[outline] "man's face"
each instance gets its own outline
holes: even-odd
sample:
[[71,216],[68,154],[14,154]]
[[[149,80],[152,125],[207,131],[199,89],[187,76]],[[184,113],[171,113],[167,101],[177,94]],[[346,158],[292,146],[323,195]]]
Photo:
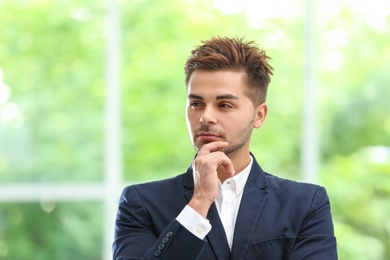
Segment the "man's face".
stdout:
[[187,127],[194,147],[198,152],[204,144],[215,141],[223,141],[228,142],[228,147],[223,151],[228,154],[239,151],[249,152],[249,141],[254,127],[257,128],[261,126],[265,118],[267,111],[265,103],[255,108],[251,100],[245,94],[244,73],[235,71],[225,70],[220,71],[195,71],[191,76],[187,88],[187,109],[186,113]]

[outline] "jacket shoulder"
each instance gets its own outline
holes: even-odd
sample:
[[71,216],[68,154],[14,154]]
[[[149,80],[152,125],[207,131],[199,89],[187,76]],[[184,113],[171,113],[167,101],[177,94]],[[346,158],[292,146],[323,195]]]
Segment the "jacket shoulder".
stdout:
[[291,200],[311,200],[312,203],[316,202],[319,203],[326,203],[329,199],[325,188],[317,184],[308,183],[291,180],[278,177],[268,173],[265,173],[266,178],[268,186],[268,190],[274,193],[283,197],[287,197]]
[[135,192],[141,197],[158,196],[163,195],[164,197],[169,194],[176,192],[183,189],[185,177],[185,174],[181,174],[170,178],[160,180],[141,183],[132,184],[125,187],[123,191],[123,194]]
[[265,172],[266,179],[268,185],[274,188],[281,189],[302,189],[312,191],[323,188],[325,188],[317,184],[309,183],[282,178]]

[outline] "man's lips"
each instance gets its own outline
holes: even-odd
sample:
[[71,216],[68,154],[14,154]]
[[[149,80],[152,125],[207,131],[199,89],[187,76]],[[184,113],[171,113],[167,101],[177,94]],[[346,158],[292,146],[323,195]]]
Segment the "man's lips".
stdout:
[[211,133],[205,132],[207,133],[202,133],[198,134],[198,138],[205,141],[217,141],[221,139],[221,136],[217,135],[213,133]]

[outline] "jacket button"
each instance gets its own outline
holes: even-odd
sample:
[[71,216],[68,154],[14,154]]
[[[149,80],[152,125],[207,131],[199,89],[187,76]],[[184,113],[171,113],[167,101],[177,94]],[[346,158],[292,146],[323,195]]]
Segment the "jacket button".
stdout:
[[156,256],[156,257],[160,255],[161,255],[161,250],[157,250],[154,252],[154,256]]
[[166,237],[162,240],[162,244],[163,242],[164,244],[168,242],[169,240],[170,239]]
[[174,232],[170,231],[166,234],[166,238],[167,236],[168,238],[172,236],[174,234],[172,233]]
[[160,244],[158,247],[159,250],[162,250],[165,246],[165,244]]

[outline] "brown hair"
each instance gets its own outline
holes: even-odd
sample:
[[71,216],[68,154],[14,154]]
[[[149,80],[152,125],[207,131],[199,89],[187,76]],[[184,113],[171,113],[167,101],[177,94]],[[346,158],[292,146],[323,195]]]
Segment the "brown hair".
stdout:
[[192,51],[190,56],[185,64],[186,85],[188,85],[189,80],[193,72],[197,70],[207,70],[211,71],[220,70],[235,70],[244,72],[247,77],[248,92],[246,94],[252,101],[255,106],[265,102],[267,93],[268,86],[270,82],[273,68],[268,63],[269,58],[266,54],[264,50],[258,48],[254,42],[255,41],[246,41],[242,38],[214,37],[208,40],[202,41],[202,45],[198,46]]

